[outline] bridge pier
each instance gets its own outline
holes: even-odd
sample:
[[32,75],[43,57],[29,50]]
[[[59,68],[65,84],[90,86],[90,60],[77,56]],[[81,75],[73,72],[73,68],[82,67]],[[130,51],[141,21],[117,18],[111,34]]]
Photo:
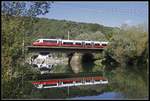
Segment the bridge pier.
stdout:
[[69,61],[68,61],[70,66],[72,69],[74,73],[78,73],[83,71],[82,65],[81,62],[82,57],[82,53],[75,52],[72,56],[73,57],[70,57]]

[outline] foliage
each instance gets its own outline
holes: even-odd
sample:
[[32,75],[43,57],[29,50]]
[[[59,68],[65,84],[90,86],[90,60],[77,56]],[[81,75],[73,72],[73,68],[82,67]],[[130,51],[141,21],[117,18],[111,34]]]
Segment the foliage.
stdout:
[[115,33],[112,37],[110,41],[111,41],[111,42],[108,47],[106,51],[107,55],[108,54],[119,63],[123,65],[122,66],[126,64],[136,64],[136,63],[135,59],[136,60],[142,56],[145,51],[146,48],[147,50],[148,42],[148,33],[144,31],[143,31],[141,26],[135,26],[131,27],[125,27],[121,28],[121,30],[117,33]]
[[20,66],[16,66],[15,68],[15,72],[12,76],[11,80],[7,81],[9,80],[3,80],[2,83],[2,92],[3,90],[2,94],[3,98],[7,99],[11,99],[9,98],[13,99],[16,98],[14,99],[19,98],[23,98],[30,95],[31,91],[31,90],[33,87],[33,86],[28,80],[32,73],[32,78],[36,77],[36,73],[32,71],[30,66],[26,65],[22,66],[21,64]]
[[[36,22],[33,29],[33,33],[32,38],[33,36],[34,40],[36,35],[36,39],[39,38],[59,38],[66,39],[68,38],[68,34],[67,34],[69,30],[70,35],[70,39],[75,39],[76,37],[80,37],[80,34],[84,36],[84,33],[86,37],[89,33],[90,36],[94,36],[91,34],[96,33],[96,35],[99,35],[101,32],[101,37],[106,35],[102,35],[102,33],[104,34],[108,34],[107,32],[103,33],[103,32],[104,28],[106,31],[107,27],[105,26],[106,27],[101,27],[102,25],[95,24],[89,23],[79,23],[70,21],[62,20],[49,19],[43,18],[36,18],[37,22],[37,24]],[[108,31],[112,31],[113,29],[111,26]]]
[[9,16],[7,15],[14,16],[29,16],[34,17],[38,15],[42,15],[41,14],[43,15],[49,12],[48,9],[50,8],[51,2],[41,1],[28,2],[20,1],[2,1],[2,15]]
[[[122,65],[120,67],[126,67],[126,69],[122,69],[122,71],[117,72],[117,70],[112,70],[116,75],[113,80],[118,82],[117,84],[123,86],[117,86],[119,90],[123,89],[126,94],[131,94],[131,92],[124,88],[124,84],[124,83],[129,82],[129,84],[125,85],[128,89],[128,86],[132,90],[138,90],[142,91],[138,95],[145,95],[147,94],[144,90],[146,91],[147,83],[144,82],[144,80],[147,82],[145,78],[147,77],[146,73],[148,74],[146,66],[148,65],[148,32],[146,27],[142,25],[128,27],[130,26],[123,25],[120,29],[118,28],[107,27],[102,25],[97,24],[85,23],[79,23],[70,21],[49,19],[41,18],[34,18],[38,15],[44,14],[48,13],[49,7],[50,9],[51,2],[39,1],[30,2],[16,1],[2,1],[2,11],[1,15],[2,23],[1,22],[2,28],[2,36],[1,40],[2,44],[2,95],[3,98],[18,98],[28,96],[29,93],[30,95],[31,85],[25,81],[28,77],[28,73],[37,74],[34,72],[24,64],[26,52],[24,46],[31,44],[32,41],[38,38],[60,38],[67,39],[67,34],[70,30],[70,39],[94,40],[101,41],[110,41],[110,43],[104,54],[96,55],[95,58],[98,59],[95,63],[96,65],[93,71],[98,71],[100,72],[106,70],[107,65],[105,64],[110,64],[112,67],[114,63]],[[134,76],[132,73],[128,75],[128,72],[121,73],[129,68],[132,68],[136,72]],[[64,67],[60,69],[58,65],[54,71],[64,71],[62,72],[70,71],[69,69]],[[140,75],[139,70],[146,74],[141,76],[136,77],[135,75]],[[127,81],[126,78],[131,78],[131,80]],[[140,82],[141,82],[139,86],[135,85]],[[141,67],[135,67],[139,64]],[[111,68],[116,69],[115,66]],[[147,64],[144,66],[140,65]]]
[[85,40],[93,40],[102,41],[106,41],[107,40],[105,34],[104,34],[99,31],[98,31],[94,33],[93,32],[83,33],[77,36],[76,39],[82,40],[80,39]]
[[[14,74],[19,74],[17,77],[20,75],[24,76],[23,75],[23,73],[21,71],[17,71],[16,67],[17,68],[21,68],[17,70],[24,70],[24,58],[25,53],[24,44],[25,46],[27,39],[26,41],[27,32],[30,31],[32,25],[34,21],[32,18],[38,15],[47,13],[48,9],[50,6],[50,2],[44,2],[39,1],[33,2],[12,1],[3,1],[2,4],[2,11],[1,15],[2,19],[2,78],[3,94],[3,98],[18,98],[16,97],[21,96],[20,93],[20,84],[19,82],[17,87],[16,85],[17,88],[15,88],[16,82],[18,82],[18,78],[13,78]],[[12,93],[15,92],[14,94]],[[30,23],[29,21],[30,19]]]
[[[118,92],[122,92],[125,98],[132,99],[136,99],[140,98],[140,99],[148,97],[148,86],[147,79],[148,81],[148,76],[147,74],[146,79],[144,79],[143,80],[142,75],[146,75],[146,74],[147,73],[143,72],[139,74],[140,73],[135,73],[135,72],[131,70],[127,71],[129,70],[123,70],[118,68],[115,72],[115,76],[114,74],[112,78],[111,77],[112,84],[111,82],[111,87],[117,91]],[[140,71],[139,69],[138,71]]]
[[94,72],[99,71],[104,71],[104,65],[102,63],[103,60],[97,60],[94,62],[96,66],[95,65],[92,71]]

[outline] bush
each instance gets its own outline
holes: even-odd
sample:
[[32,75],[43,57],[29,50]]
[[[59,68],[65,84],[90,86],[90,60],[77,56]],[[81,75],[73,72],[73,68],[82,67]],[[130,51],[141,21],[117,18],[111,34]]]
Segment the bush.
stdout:
[[148,33],[143,30],[142,26],[134,26],[130,27],[121,28],[121,30],[117,33],[115,33],[112,37],[110,41],[112,42],[109,45],[107,50],[106,51],[110,56],[123,66],[124,66],[128,63],[130,62],[132,64],[137,64],[133,62],[138,59],[138,57],[142,56],[145,51],[146,48],[147,50],[148,42]]

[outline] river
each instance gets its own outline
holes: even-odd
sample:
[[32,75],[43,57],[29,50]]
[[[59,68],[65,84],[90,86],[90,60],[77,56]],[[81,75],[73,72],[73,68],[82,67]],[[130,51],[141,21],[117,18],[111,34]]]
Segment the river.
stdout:
[[107,92],[94,96],[90,96],[76,97],[70,99],[75,100],[88,100],[86,99],[91,100],[119,100],[124,99],[123,95],[122,94],[118,92],[119,93],[115,92]]
[[[39,99],[96,99],[94,100],[103,99],[112,99],[110,100],[119,99],[148,99],[148,77],[146,73],[145,75],[146,70],[144,71],[142,71],[134,70],[134,72],[131,70],[123,70],[119,68],[114,71],[104,71],[99,73],[100,76],[103,76],[108,78],[109,83],[105,85],[94,85],[86,86],[70,87],[69,90],[69,94],[67,88],[58,88],[42,89],[38,89],[34,87],[32,87],[32,91],[31,91],[30,95],[26,96],[26,98]],[[68,74],[68,73],[72,74],[73,72],[68,65],[56,65],[53,71],[55,72],[53,73],[63,73]],[[81,74],[85,74],[83,71],[82,73],[78,73]],[[58,68],[58,72],[57,70]],[[90,76],[90,73],[89,74]]]

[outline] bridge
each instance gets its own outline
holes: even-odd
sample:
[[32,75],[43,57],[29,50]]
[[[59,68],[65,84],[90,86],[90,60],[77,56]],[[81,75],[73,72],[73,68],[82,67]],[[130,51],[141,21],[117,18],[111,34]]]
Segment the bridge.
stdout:
[[[68,57],[69,59],[68,63],[76,75],[77,74],[80,72],[82,72],[81,60],[85,57],[85,58],[89,59],[93,57],[92,53],[99,53],[103,51],[105,49],[103,48],[91,48],[75,47],[66,47],[58,46],[60,47],[52,46],[54,47],[44,46],[27,46],[27,51],[28,53],[32,52],[37,53],[46,53],[61,52],[69,54],[71,53],[72,54]],[[37,81],[32,82],[33,85],[37,88],[54,88],[74,86],[87,85],[105,84],[108,84],[108,80],[106,79],[101,78],[97,77],[100,79],[94,79],[96,80],[92,79],[96,77],[90,77],[89,79],[85,80],[87,77],[83,77],[83,78],[79,80],[78,81],[76,77],[74,78],[66,78],[62,80],[63,79],[59,79],[51,80],[49,76],[48,78],[47,76],[47,80]],[[85,56],[86,54],[86,58]],[[50,80],[48,80],[49,78]],[[54,82],[55,80],[55,84]],[[88,56],[90,57],[87,57]]]
[[65,53],[69,52],[73,53],[71,52],[85,53],[98,53],[102,51],[103,51],[104,48],[84,48],[80,47],[82,48],[78,47],[56,47],[42,46],[27,46],[28,52],[39,52],[37,53],[44,52],[64,52]]
[[82,67],[81,62],[84,58],[89,59],[93,60],[92,59],[93,57],[93,53],[100,53],[105,49],[103,48],[91,48],[75,47],[64,47],[60,46],[58,47],[54,46],[56,47],[52,46],[54,47],[50,46],[52,47],[46,46],[28,46],[26,47],[28,51],[26,52],[31,53],[29,52],[33,53],[31,52],[37,53],[41,53],[39,54],[46,53],[46,54],[49,53],[47,54],[52,53],[60,52],[62,53],[66,53],[69,59],[68,58],[69,62],[68,60],[69,68],[70,66],[75,73],[82,72],[82,68],[81,70]]

